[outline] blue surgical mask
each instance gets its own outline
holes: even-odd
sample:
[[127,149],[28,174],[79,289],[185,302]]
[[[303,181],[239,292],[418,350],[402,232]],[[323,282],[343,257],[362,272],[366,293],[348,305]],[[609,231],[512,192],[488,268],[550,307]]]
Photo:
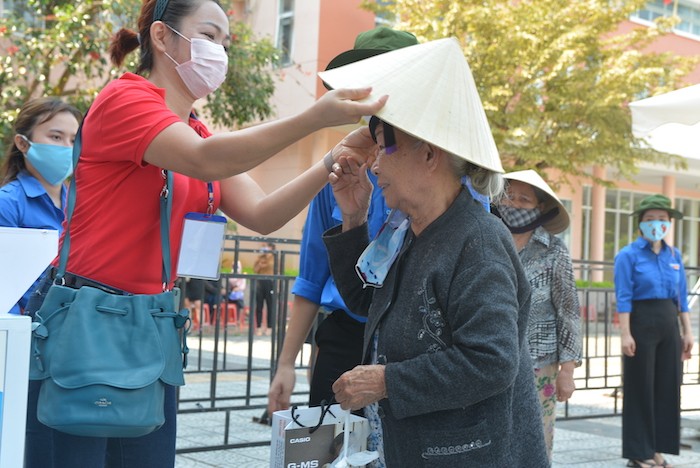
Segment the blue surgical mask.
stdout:
[[485,210],[488,212],[490,211],[490,197],[486,195],[482,194],[474,189],[472,185],[470,177],[465,175],[461,178],[462,185],[466,186],[474,199],[481,203]]
[[399,253],[406,233],[410,225],[410,219],[408,215],[398,210],[392,210],[384,224],[374,239],[363,252],[356,263],[356,271],[364,283],[364,287],[369,286],[381,288],[389,270]]
[[27,159],[31,164],[50,185],[57,185],[63,182],[73,171],[73,147],[64,146],[31,142],[26,136],[20,135],[30,146],[26,154]]
[[650,221],[640,222],[639,227],[642,233],[643,237],[651,241],[660,241],[666,236],[670,229],[671,225],[671,221],[654,220]]

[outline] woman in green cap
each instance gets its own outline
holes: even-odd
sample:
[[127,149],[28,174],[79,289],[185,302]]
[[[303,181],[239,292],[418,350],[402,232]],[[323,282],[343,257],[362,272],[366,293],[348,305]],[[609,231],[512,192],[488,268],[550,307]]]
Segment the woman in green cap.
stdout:
[[[663,240],[670,230],[672,218],[681,219],[683,215],[671,207],[670,199],[662,195],[652,195],[643,199],[632,215],[637,217],[641,236],[618,253],[615,259],[614,278],[623,354],[623,457],[629,459],[627,466],[646,468],[669,465],[661,453],[678,454],[680,446],[680,386],[682,378],[682,359],[688,359],[693,346],[693,338],[688,310],[686,277],[680,251]],[[682,326],[682,336],[678,324],[678,315]]]

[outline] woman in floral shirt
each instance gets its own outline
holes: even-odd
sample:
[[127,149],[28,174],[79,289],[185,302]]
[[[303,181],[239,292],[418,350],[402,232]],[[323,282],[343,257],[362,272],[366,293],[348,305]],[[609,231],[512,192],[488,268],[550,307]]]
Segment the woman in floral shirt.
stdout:
[[528,340],[535,371],[536,385],[542,407],[543,425],[548,454],[551,460],[554,425],[557,401],[566,402],[575,389],[573,377],[574,368],[580,364],[582,347],[579,306],[571,259],[568,250],[562,241],[554,235],[565,230],[569,224],[569,217],[564,207],[544,180],[533,169],[509,173],[504,176],[508,180],[507,196],[502,199],[497,209],[502,220],[510,230],[531,287],[531,310],[528,325]]

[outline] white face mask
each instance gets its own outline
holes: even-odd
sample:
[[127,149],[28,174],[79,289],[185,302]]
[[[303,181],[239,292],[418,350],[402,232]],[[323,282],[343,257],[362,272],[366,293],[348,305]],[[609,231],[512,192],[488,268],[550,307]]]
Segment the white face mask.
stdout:
[[189,91],[197,99],[202,98],[215,91],[224,81],[227,73],[228,61],[228,56],[223,46],[204,39],[195,38],[189,39],[171,27],[166,24],[171,30],[191,44],[191,59],[179,65],[166,51],[165,55],[176,64],[176,70]]

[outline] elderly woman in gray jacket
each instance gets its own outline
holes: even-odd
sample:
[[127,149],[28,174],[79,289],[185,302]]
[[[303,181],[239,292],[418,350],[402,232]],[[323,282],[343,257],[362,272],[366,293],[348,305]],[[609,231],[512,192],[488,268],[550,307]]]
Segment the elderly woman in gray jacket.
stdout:
[[[369,129],[362,129],[378,143],[377,159],[370,166],[393,212],[373,242],[369,242],[366,220],[372,187],[366,169],[341,156],[329,177],[344,223],[324,235],[337,287],[351,310],[369,311],[364,340],[364,364],[344,373],[333,385],[336,400],[346,409],[364,409],[372,430],[368,448],[381,452],[378,467],[548,466],[526,335],[529,306],[529,286],[509,232],[497,218],[485,211],[461,184],[461,177],[468,174],[476,190],[494,196],[502,190],[501,165],[481,106],[458,101],[451,109],[436,109],[434,93],[422,112],[451,117],[457,124],[422,127],[415,118],[402,120],[402,103],[415,99],[429,83],[399,84],[380,91],[389,95],[389,111],[371,119]],[[414,56],[399,58],[396,64],[391,51],[366,69],[348,66],[348,73],[365,77],[375,87],[396,77],[407,78],[406,65],[425,58],[417,50]],[[395,72],[374,81],[367,77],[379,66],[386,66],[387,59]],[[440,63],[465,62],[458,47],[455,55],[442,57]],[[435,89],[454,90],[460,83],[433,83]],[[457,47],[453,40],[441,40],[441,47]],[[468,87],[469,94],[478,101],[475,88]],[[445,52],[434,48],[425,53]]]

